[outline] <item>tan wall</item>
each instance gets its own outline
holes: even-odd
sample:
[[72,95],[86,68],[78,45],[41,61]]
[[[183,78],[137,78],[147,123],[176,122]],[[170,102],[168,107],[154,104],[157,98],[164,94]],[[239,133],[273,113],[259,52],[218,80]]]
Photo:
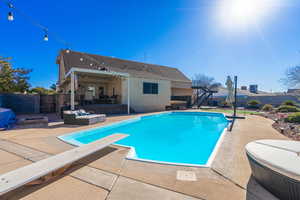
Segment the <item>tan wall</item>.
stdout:
[[[98,77],[83,76],[79,76],[78,80],[78,84],[80,85],[76,91],[76,95],[85,95],[85,92],[88,86],[93,86],[96,88],[95,93],[95,99],[99,99],[99,87],[103,87],[104,89],[104,94],[110,96],[114,95],[113,94],[113,88],[115,88],[115,95],[118,95],[118,102],[121,101],[122,91],[122,82],[120,78],[102,77]],[[61,89],[63,89],[65,94],[67,94],[69,90],[70,92],[71,87],[70,85],[70,81],[68,80],[65,84],[61,85]]]
[[94,86],[96,89],[96,97],[99,97],[99,87],[103,87],[104,89],[104,94],[110,96],[114,95],[113,94],[113,87],[115,90],[115,95],[117,95],[121,96],[121,81],[122,80],[118,79],[107,80],[99,78],[97,81],[93,81],[88,79],[85,80],[79,79],[79,84],[82,86],[79,88],[80,94],[85,94],[85,91],[88,86]]
[[174,88],[181,88],[190,89],[192,85],[192,83],[190,82],[186,82],[172,81],[171,83],[171,87]]
[[63,59],[62,57],[59,61],[59,83],[61,83],[65,78],[65,69]]
[[[171,89],[170,88],[170,81],[164,80],[157,80],[138,78],[130,78],[130,106],[137,112],[141,112],[160,111],[165,110],[165,106],[170,104]],[[158,83],[158,94],[143,94],[143,82],[149,82]],[[122,92],[123,96],[122,101],[123,104],[127,104],[127,79],[122,80]]]
[[171,88],[171,96],[192,96],[192,89],[190,88]]

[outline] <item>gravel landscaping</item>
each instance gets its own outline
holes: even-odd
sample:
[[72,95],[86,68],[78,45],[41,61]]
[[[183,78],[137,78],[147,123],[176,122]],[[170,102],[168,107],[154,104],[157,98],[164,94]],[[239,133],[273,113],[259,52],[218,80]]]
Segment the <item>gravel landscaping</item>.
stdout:
[[289,113],[281,113],[272,112],[268,113],[265,113],[261,115],[274,121],[274,122],[272,126],[279,132],[284,135],[294,140],[296,140],[300,141],[300,124],[295,123],[291,123],[285,122],[284,118],[288,117]]

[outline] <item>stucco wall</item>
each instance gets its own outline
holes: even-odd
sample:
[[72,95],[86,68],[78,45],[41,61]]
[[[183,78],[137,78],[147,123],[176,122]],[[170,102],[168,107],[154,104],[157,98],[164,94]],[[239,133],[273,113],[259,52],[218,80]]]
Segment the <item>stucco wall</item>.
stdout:
[[59,73],[58,71],[59,75],[59,79],[58,82],[61,83],[63,81],[65,77],[64,77],[66,72],[65,71],[64,62],[62,57],[59,61]]
[[[98,99],[99,95],[99,87],[103,87],[104,89],[104,94],[110,96],[114,95],[113,94],[113,87],[115,91],[115,95],[121,96],[122,95],[121,86],[121,79],[119,78],[105,77],[92,77],[87,75],[85,76],[79,75],[78,78],[78,89],[76,90],[76,94],[83,95],[84,95],[86,90],[88,86],[92,86],[96,88],[96,96]],[[69,93],[69,92],[71,88],[69,79],[65,84],[60,87],[64,92],[62,93]]]
[[171,83],[171,87],[174,88],[181,88],[190,89],[192,85],[191,82],[186,82],[176,81],[172,81]]
[[[132,78],[131,76],[130,81],[130,106],[137,112],[141,112],[160,111],[165,110],[165,106],[170,104],[171,89],[171,85],[170,81],[166,80],[156,80],[150,79],[136,78]],[[158,83],[158,94],[143,94],[143,82],[147,82]],[[127,79],[122,80],[122,102],[123,104],[127,104]]]
[[190,88],[171,88],[171,96],[192,96],[192,89]]

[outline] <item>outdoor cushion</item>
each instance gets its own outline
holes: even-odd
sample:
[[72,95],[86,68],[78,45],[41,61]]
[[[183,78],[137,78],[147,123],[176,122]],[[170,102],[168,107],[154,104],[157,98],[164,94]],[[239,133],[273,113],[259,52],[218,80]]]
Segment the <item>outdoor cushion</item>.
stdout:
[[267,167],[279,173],[289,177],[296,180],[300,181],[300,158],[298,153],[300,149],[300,142],[295,141],[273,140],[259,140],[246,144],[246,150],[247,154],[253,159],[262,165]]
[[99,117],[106,117],[106,115],[102,114],[91,114],[89,115],[78,116],[75,118],[83,119],[87,119]]
[[63,114],[75,114],[74,111],[68,110],[63,112],[65,113]]
[[80,116],[84,115],[88,115],[89,113],[82,109],[81,108],[78,112],[79,117]]
[[80,125],[85,125],[94,124],[100,122],[102,122],[106,120],[106,115],[104,114],[91,114],[87,113],[83,110],[76,110],[74,111],[64,111],[64,122],[65,124]]

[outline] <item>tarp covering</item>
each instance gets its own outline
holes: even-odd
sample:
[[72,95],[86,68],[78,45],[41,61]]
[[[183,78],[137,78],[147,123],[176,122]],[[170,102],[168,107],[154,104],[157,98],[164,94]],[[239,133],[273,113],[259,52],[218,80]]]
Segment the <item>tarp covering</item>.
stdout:
[[10,109],[2,108],[0,108],[0,128],[9,128],[14,122],[15,124],[15,116],[14,112]]

